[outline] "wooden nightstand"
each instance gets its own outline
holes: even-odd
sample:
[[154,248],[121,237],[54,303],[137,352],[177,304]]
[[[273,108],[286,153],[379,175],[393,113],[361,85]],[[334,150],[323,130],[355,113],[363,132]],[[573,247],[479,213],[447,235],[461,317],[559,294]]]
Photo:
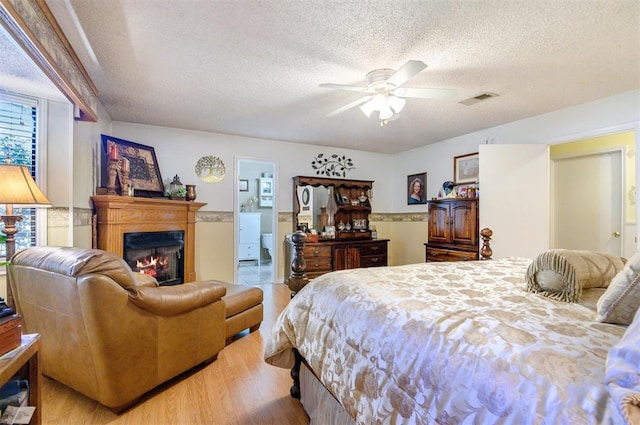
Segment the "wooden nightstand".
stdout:
[[30,423],[34,425],[40,425],[42,416],[41,413],[41,378],[40,353],[40,334],[27,334],[22,336],[21,346],[11,351],[0,357],[0,387],[17,375],[18,373],[21,378],[29,381],[29,405],[36,407]]

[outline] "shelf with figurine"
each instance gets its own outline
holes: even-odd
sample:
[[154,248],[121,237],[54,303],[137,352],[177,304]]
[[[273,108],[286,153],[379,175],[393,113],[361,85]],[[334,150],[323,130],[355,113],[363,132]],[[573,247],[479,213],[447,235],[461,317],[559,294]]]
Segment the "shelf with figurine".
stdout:
[[457,184],[451,181],[445,181],[439,191],[437,198],[432,198],[432,200],[449,199],[464,199],[468,198],[472,199],[479,198],[480,189],[478,184],[468,184],[470,183]]

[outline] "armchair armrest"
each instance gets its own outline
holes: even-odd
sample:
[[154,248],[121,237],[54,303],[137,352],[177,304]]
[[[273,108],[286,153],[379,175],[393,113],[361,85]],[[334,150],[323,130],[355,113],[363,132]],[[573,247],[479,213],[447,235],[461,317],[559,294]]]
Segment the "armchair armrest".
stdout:
[[137,306],[151,313],[162,316],[171,316],[187,312],[210,304],[220,300],[226,293],[226,287],[210,282],[192,282],[179,285],[171,286],[160,286],[156,287],[144,286],[139,286],[126,288],[129,295],[129,300]]
[[158,285],[156,278],[150,275],[141,273],[133,273],[134,279],[134,286],[143,287],[141,286],[153,287],[157,287]]

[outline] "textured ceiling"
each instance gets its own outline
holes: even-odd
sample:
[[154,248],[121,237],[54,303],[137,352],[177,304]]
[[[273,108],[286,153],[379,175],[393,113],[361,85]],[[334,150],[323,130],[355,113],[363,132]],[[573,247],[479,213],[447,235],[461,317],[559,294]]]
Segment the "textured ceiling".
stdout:
[[[99,99],[114,120],[381,152],[394,153],[460,135],[640,88],[640,1],[559,0],[397,1],[235,0],[48,0],[47,2],[99,90]],[[337,91],[318,87],[322,82],[363,85],[366,72],[379,68],[399,68],[408,60],[422,60],[429,67],[406,83],[405,87],[456,88],[459,94],[452,100],[409,99],[399,119],[382,128],[374,117],[367,119],[357,107],[329,119],[325,114],[361,97],[357,92]],[[487,91],[500,96],[468,107],[457,102]]]

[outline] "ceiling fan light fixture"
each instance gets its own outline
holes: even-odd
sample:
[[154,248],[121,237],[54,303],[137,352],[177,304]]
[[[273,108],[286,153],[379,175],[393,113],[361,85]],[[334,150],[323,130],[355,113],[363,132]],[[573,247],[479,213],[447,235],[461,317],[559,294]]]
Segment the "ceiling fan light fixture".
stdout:
[[385,94],[379,93],[375,95],[375,96],[371,101],[373,110],[376,111],[380,111],[386,106],[387,102],[387,95]]
[[359,109],[369,118],[374,111],[373,100],[371,100],[359,106]]
[[394,114],[394,112],[387,104],[380,112],[379,116],[380,120],[389,120]]
[[397,114],[401,112],[404,107],[406,103],[406,99],[401,98],[393,95],[389,95],[391,96],[388,96],[388,104],[391,109]]
[[377,69],[367,73],[365,79],[367,86],[349,85],[326,83],[320,84],[320,87],[358,92],[366,94],[359,99],[331,112],[327,116],[333,116],[358,106],[368,119],[376,111],[382,127],[390,121],[396,120],[406,104],[406,98],[444,99],[455,96],[458,92],[453,89],[413,88],[402,87],[406,82],[428,66],[423,62],[418,60],[410,60],[397,70],[386,68]]

